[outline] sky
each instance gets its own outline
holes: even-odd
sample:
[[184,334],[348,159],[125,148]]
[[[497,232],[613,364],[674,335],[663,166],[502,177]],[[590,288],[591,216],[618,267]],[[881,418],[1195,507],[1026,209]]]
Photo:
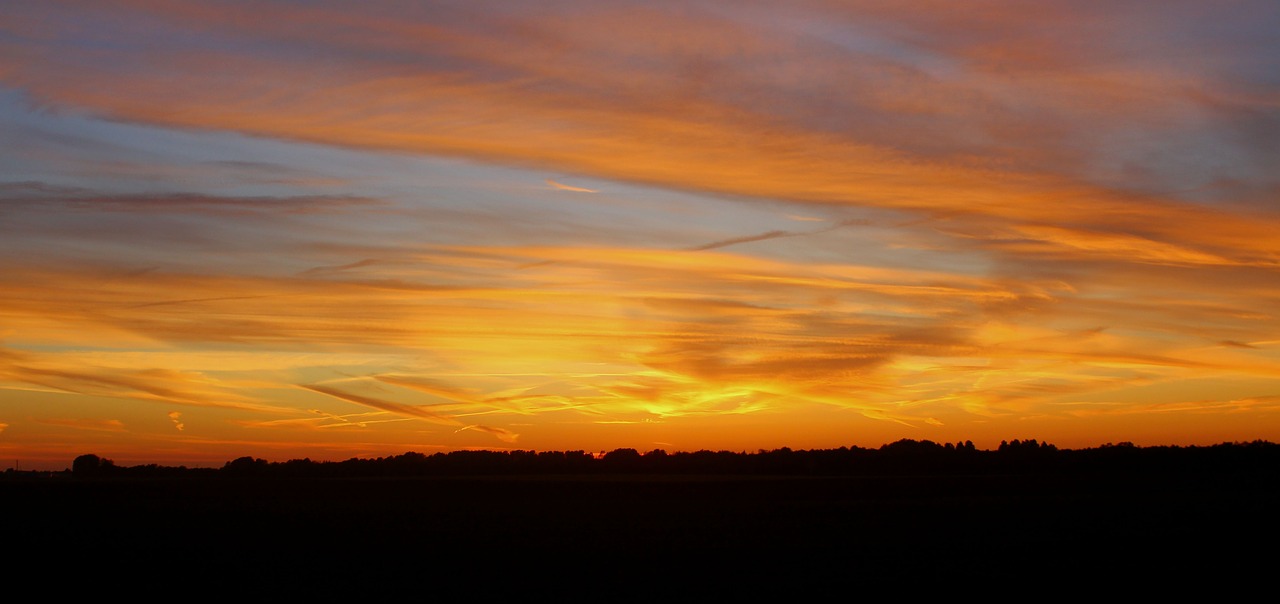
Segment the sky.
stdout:
[[0,17],[0,468],[61,469],[89,452],[125,465],[219,466],[234,458],[335,460],[460,450],[755,450],[875,447],[904,438],[995,447],[1003,440],[1034,439],[1073,449],[1116,443],[1189,446],[1280,438],[1280,36],[1280,5],[1273,1],[706,1],[402,2],[7,0]]

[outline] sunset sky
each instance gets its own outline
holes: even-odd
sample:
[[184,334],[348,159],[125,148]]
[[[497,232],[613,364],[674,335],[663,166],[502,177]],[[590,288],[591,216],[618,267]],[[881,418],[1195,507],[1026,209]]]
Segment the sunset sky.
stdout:
[[1117,442],[1184,446],[1280,438],[1280,3],[1261,1],[881,1],[223,2],[6,0],[0,17],[0,468],[61,469],[86,452],[127,464],[218,466],[237,457],[328,460],[469,449],[690,451],[874,447],[903,438],[996,447],[1001,440],[1033,438],[1071,449]]

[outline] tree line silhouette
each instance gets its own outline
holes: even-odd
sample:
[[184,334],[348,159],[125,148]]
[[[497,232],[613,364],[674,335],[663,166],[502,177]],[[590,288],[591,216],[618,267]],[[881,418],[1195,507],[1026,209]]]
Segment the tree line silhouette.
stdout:
[[[5,535],[31,561],[74,561],[81,579],[85,569],[102,570],[103,585],[144,568],[188,581],[193,569],[233,569],[235,590],[253,589],[266,576],[281,577],[280,593],[289,593],[352,554],[375,561],[377,581],[356,583],[363,590],[375,583],[405,594],[443,578],[470,590],[512,576],[514,585],[563,590],[591,576],[619,590],[596,595],[613,601],[648,601],[685,592],[690,581],[702,581],[708,596],[722,597],[727,589],[756,597],[758,585],[784,587],[790,599],[798,586],[825,586],[812,599],[870,585],[1000,586],[1009,580],[1059,588],[1085,581],[1095,595],[1123,580],[1148,590],[1153,579],[1183,590],[1188,577],[1211,582],[1213,588],[1272,577],[1273,558],[1249,553],[1280,536],[1280,445],[1259,441],[1197,446],[1140,447],[1127,442],[1072,450],[1033,440],[1013,440],[984,451],[971,442],[943,443],[905,439],[879,446],[802,450],[643,452],[628,448],[595,454],[583,451],[459,451],[328,461],[237,458],[217,467],[124,466],[95,454],[77,456],[69,469],[37,476],[11,471],[0,476],[0,512],[12,520]],[[315,581],[328,595],[333,581]]]
[[1082,449],[1063,449],[1033,439],[1004,441],[994,450],[979,450],[972,442],[938,443],[928,440],[903,439],[874,448],[852,447],[798,450],[786,447],[752,453],[703,450],[671,453],[659,448],[642,453],[634,448],[621,448],[597,455],[585,451],[467,450],[427,454],[412,452],[387,457],[353,458],[343,461],[314,461],[308,458],[277,462],[245,456],[227,462],[220,468],[193,468],[155,465],[122,466],[92,453],[76,457],[69,472],[78,477],[212,476],[241,477],[346,477],[487,476],[552,475],[643,475],[831,476],[952,475],[1030,473],[1053,474],[1221,474],[1266,472],[1280,475],[1280,446],[1268,441],[1228,442],[1207,446],[1139,446],[1126,442]]

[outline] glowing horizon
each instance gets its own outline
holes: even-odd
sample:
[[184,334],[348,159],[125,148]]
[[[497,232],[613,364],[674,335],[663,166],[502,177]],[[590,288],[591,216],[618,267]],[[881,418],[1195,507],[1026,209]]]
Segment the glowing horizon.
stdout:
[[1123,441],[1150,446],[1280,439],[1280,82],[1274,77],[1280,7],[1248,1],[1206,17],[1202,2],[1115,3],[1086,10],[1070,2],[1019,3],[733,2],[365,3],[355,12],[342,3],[18,2],[0,18],[0,317],[0,457],[28,468],[62,468],[86,452],[123,464],[217,464],[239,457],[329,460],[463,449],[738,451],[876,446],[903,438],[995,446],[1000,440],[1034,439],[1073,449]]

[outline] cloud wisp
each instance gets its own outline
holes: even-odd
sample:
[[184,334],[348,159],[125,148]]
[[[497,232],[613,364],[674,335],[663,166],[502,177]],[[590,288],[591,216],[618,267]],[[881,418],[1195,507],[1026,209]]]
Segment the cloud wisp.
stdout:
[[377,398],[353,393],[318,384],[299,385],[300,388],[349,402],[402,416],[448,426],[460,426],[455,432],[465,430],[476,430],[494,435],[504,442],[515,443],[519,435],[501,428],[470,424],[464,424],[454,416],[437,411],[427,406],[398,403]]
[[545,182],[555,189],[564,191],[584,193],[599,193],[599,190],[592,189],[563,184],[559,182],[549,179],[548,178]]

